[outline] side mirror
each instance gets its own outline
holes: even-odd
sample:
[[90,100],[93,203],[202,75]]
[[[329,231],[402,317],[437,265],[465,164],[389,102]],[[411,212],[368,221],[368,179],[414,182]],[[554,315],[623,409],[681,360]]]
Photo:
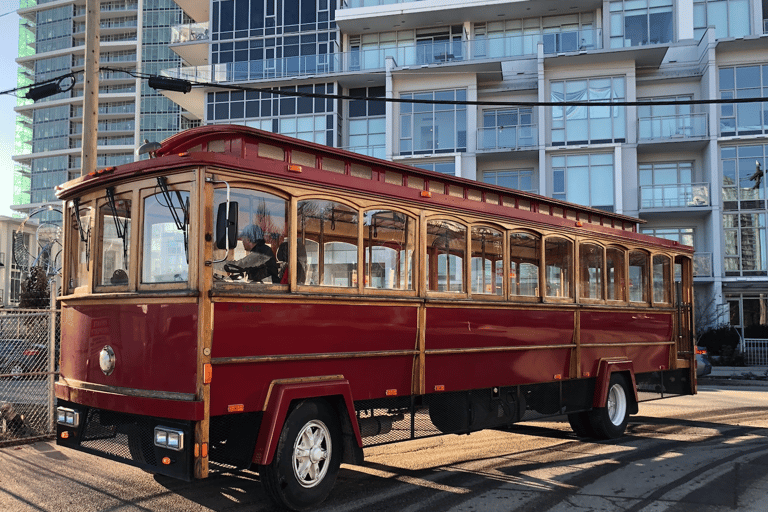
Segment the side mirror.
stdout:
[[216,245],[217,249],[233,249],[237,244],[238,207],[238,202],[233,202],[221,203],[218,208],[216,224]]

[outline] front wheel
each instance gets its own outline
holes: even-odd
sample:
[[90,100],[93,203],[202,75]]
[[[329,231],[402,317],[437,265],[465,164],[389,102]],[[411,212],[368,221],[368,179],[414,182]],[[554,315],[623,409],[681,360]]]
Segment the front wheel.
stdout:
[[268,495],[277,505],[294,510],[304,510],[318,505],[328,496],[338,473],[341,460],[341,430],[334,410],[324,400],[308,400],[299,403],[289,414],[283,427],[273,460],[270,464],[260,467],[261,480]]
[[601,408],[596,408],[589,412],[589,416],[590,424],[596,437],[602,439],[614,439],[620,437],[624,434],[629,417],[629,397],[627,381],[624,376],[614,372],[610,379],[607,397],[606,406]]

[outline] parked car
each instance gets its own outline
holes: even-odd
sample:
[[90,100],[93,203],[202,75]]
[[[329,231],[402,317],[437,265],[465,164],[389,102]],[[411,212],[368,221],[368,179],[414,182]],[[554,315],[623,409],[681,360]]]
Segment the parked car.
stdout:
[[0,375],[16,380],[23,378],[23,374],[29,373],[48,372],[48,352],[46,344],[34,343],[20,339],[0,339]]
[[712,370],[712,366],[708,358],[707,351],[706,347],[696,346],[697,377],[701,377],[710,374]]

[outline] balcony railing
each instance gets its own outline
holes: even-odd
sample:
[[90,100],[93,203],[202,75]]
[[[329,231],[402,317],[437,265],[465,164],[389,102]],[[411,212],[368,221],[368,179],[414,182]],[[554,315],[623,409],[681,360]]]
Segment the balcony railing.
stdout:
[[520,149],[529,149],[537,146],[537,136],[536,125],[503,126],[484,128],[477,129],[477,151],[483,151],[513,150]]
[[179,25],[171,27],[171,44],[191,42],[200,41],[200,42],[209,40],[209,22],[204,22],[202,23],[194,23]]
[[420,0],[343,0],[341,8],[349,8],[370,7],[383,5],[387,5],[417,1]]
[[[564,33],[469,40],[421,43],[385,48],[362,48],[355,51],[230,63],[199,67],[164,70],[164,75],[187,79],[210,80],[217,82],[228,82],[251,81],[365,71],[384,70],[387,57],[392,57],[398,67],[465,62],[482,60],[512,58],[535,54],[538,41],[544,41],[548,54],[580,49],[567,42],[572,39],[576,41],[588,31],[577,31],[570,33]],[[560,37],[566,34],[575,34],[576,38]],[[588,32],[599,34],[598,30]]]
[[350,146],[341,148],[351,152],[352,152],[381,159],[385,159],[385,145],[374,145],[370,146]]
[[693,271],[694,277],[713,277],[713,257],[712,253],[695,252],[693,259]]
[[708,136],[707,113],[695,113],[678,115],[645,117],[638,119],[638,141],[657,141],[667,139],[674,140],[694,138],[702,138]]
[[666,208],[705,207],[710,205],[709,183],[679,183],[676,184],[640,186],[640,209]]

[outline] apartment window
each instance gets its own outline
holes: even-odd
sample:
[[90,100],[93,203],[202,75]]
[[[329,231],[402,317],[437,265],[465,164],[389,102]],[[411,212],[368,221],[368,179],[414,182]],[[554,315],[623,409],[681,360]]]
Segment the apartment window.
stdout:
[[483,23],[474,23],[475,43],[473,47],[474,56],[495,58],[535,54],[538,42],[543,41],[545,54],[568,52],[594,48],[599,44],[600,32],[594,28],[594,12],[583,12],[564,15],[518,19],[512,19]]
[[[679,136],[691,136],[698,133],[694,130],[692,115],[692,105],[684,104],[661,104],[657,105],[644,105],[638,106],[639,129],[638,139],[654,139]],[[691,95],[647,98],[640,98],[639,101],[658,102],[672,102],[689,101],[693,99]]]
[[453,176],[455,176],[456,174],[455,160],[450,161],[434,162],[427,162],[409,163],[413,166],[422,169],[436,172]]
[[[620,142],[625,142],[625,106],[582,106],[552,107],[552,124],[551,131],[552,145],[557,146],[577,144],[590,144]],[[562,81],[552,81],[551,86],[551,102],[625,101],[625,82],[623,77],[602,78]]]
[[489,110],[483,112],[483,126],[481,130],[481,136],[478,140],[479,149],[493,149],[508,148],[529,147],[534,144],[533,123],[533,115],[531,106],[523,108],[516,108]]
[[[228,122],[232,120],[242,120],[243,124],[261,129],[331,146],[336,146],[334,139],[334,100],[321,98],[281,96],[255,91],[224,91],[207,94],[207,122]],[[282,90],[326,94],[334,94],[335,84],[315,84],[304,86],[283,88]]]
[[764,210],[766,206],[766,195],[765,191],[766,181],[764,178],[760,187],[755,187],[757,182],[749,178],[755,174],[758,163],[761,169],[765,171],[768,160],[768,145],[746,145],[742,146],[730,146],[721,148],[721,161],[723,172],[722,194],[724,210]]
[[535,171],[532,169],[522,169],[518,170],[504,170],[484,171],[482,174],[482,181],[486,183],[492,184],[509,188],[529,192],[537,192]]
[[580,154],[576,155],[552,156],[553,184],[553,198],[572,202],[611,212],[614,210],[613,177],[613,154]]
[[743,37],[750,34],[749,0],[694,0],[694,39],[700,40],[708,26],[714,26],[716,39]]
[[768,276],[768,262],[766,258],[766,251],[768,247],[766,243],[766,212],[757,213],[723,214],[724,239],[725,276]]
[[675,241],[683,245],[694,246],[694,228],[643,228],[641,232],[648,235]]
[[673,41],[673,17],[672,0],[625,0],[610,2],[610,24],[611,48],[617,48],[669,43]]
[[[768,65],[748,66],[719,68],[719,81],[720,97],[724,99],[765,97],[768,93]],[[724,104],[720,105],[720,135],[724,136],[764,134],[768,129],[768,103],[754,102],[756,103]]]
[[[428,154],[466,151],[466,131],[467,117],[465,104],[400,103],[400,155]],[[400,98],[411,100],[466,101],[466,90],[462,89],[402,94]]]
[[349,143],[347,149],[358,153],[381,158],[385,157],[386,132],[385,101],[369,101],[365,98],[385,97],[385,87],[371,87],[351,89],[348,95],[361,98],[349,101]]
[[670,162],[666,163],[639,164],[640,208],[662,208],[683,207],[689,205],[693,201],[692,194],[692,182],[693,166],[692,162]]

